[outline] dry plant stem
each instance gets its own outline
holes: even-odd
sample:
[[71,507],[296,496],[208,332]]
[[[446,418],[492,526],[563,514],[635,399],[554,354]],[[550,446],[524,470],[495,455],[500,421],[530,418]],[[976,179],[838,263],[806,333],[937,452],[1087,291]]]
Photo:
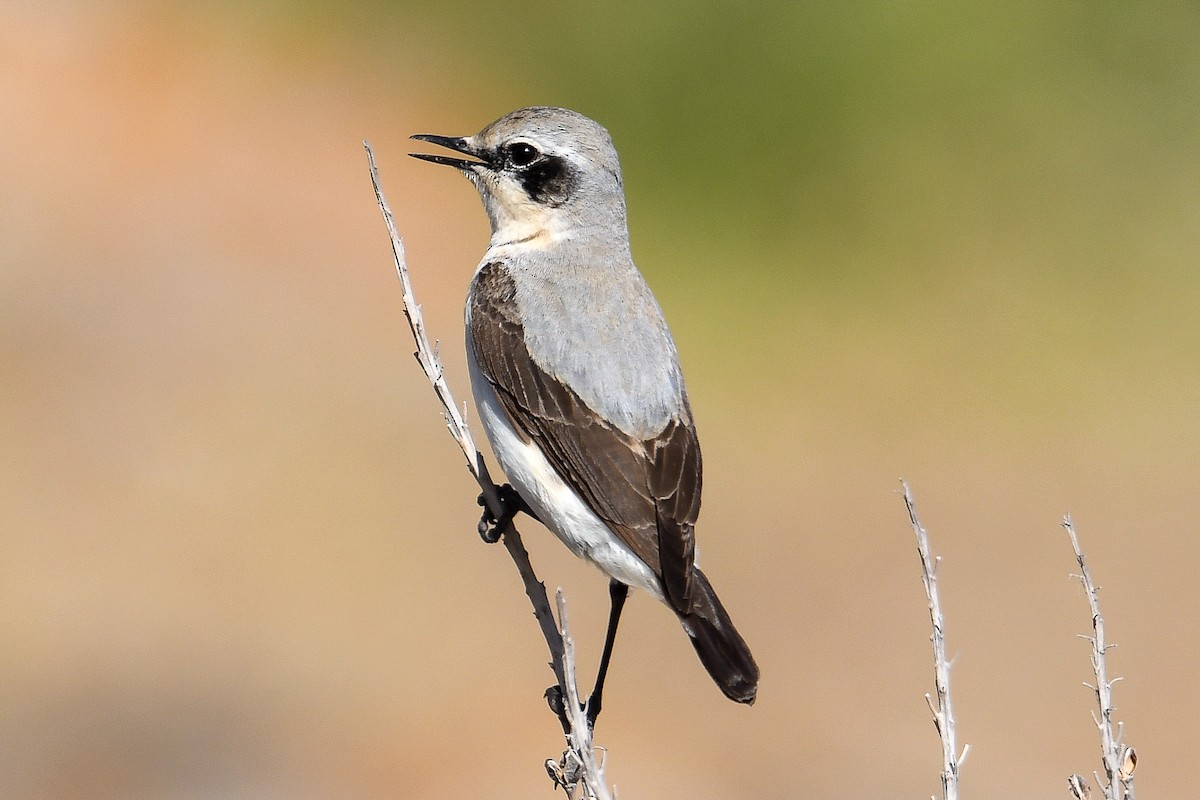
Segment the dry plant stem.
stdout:
[[564,687],[566,713],[571,730],[567,740],[575,757],[582,766],[583,796],[595,800],[613,800],[604,781],[602,768],[596,760],[591,740],[591,732],[579,694],[575,672],[574,642],[569,629],[566,599],[561,589],[556,594],[561,641],[565,656],[563,660],[565,679],[559,684]]
[[489,506],[498,515],[501,509],[495,486],[488,477],[486,467],[469,431],[462,412],[457,407],[444,376],[444,371],[434,347],[431,346],[426,334],[420,306],[416,302],[409,275],[403,243],[396,228],[393,215],[383,195],[373,154],[369,144],[364,141],[374,193],[388,229],[395,263],[402,289],[403,309],[417,348],[414,355],[433,387],[443,407],[447,426],[466,457],[469,468],[483,489]]
[[[369,145],[364,142],[374,192],[389,233],[395,264],[402,289],[403,309],[416,345],[414,356],[432,385],[441,404],[448,429],[466,457],[468,468],[480,487],[489,508],[496,517],[501,516],[503,509],[495,483],[491,479],[483,457],[476,447],[464,417],[457,405],[445,379],[442,365],[426,334],[420,306],[416,301],[409,274],[402,240],[398,233],[391,210],[382,192],[373,153]],[[563,678],[561,666],[562,652],[561,641],[544,585],[536,577],[518,532],[510,522],[502,536],[505,545],[519,572],[552,656],[552,666],[561,686]]]
[[969,747],[965,747],[959,756],[956,744],[955,720],[952,707],[950,688],[950,663],[946,657],[944,623],[937,587],[937,566],[940,559],[931,556],[927,533],[919,521],[910,488],[906,481],[901,481],[904,500],[917,541],[932,627],[931,639],[934,653],[936,705],[927,693],[925,697],[941,740],[943,755],[943,768],[941,776],[944,800],[957,800],[957,785],[959,765],[965,760]]
[[1090,787],[1084,778],[1077,774],[1071,776],[1068,780],[1068,789],[1072,796],[1079,800],[1093,800]]
[[1104,793],[1107,800],[1133,800],[1133,767],[1136,763],[1136,755],[1130,748],[1122,749],[1120,726],[1114,735],[1112,717],[1113,713],[1112,688],[1119,678],[1109,680],[1106,661],[1107,650],[1115,645],[1106,643],[1104,619],[1099,608],[1098,590],[1092,579],[1069,513],[1064,518],[1061,524],[1069,536],[1079,569],[1078,577],[1086,594],[1092,621],[1092,636],[1080,635],[1092,644],[1091,661],[1096,680],[1096,685],[1086,684],[1095,694],[1100,716],[1092,715],[1100,734],[1105,778]]
[[[510,522],[502,533],[503,542],[519,573],[551,655],[550,665],[568,700],[568,719],[571,726],[570,744],[583,766],[582,780],[584,796],[607,800],[611,797],[592,752],[591,733],[581,710],[574,678],[574,654],[565,616],[565,600],[558,594],[561,627],[555,620],[544,585],[536,576],[518,531]],[[443,407],[447,427],[465,456],[468,468],[481,488],[487,506],[497,518],[502,516],[503,508],[496,485],[491,479],[482,455],[475,446],[463,414],[458,408],[444,376],[444,369],[426,334],[420,307],[415,298],[410,279],[403,245],[380,185],[377,168],[370,145],[364,142],[374,192],[389,233],[395,264],[402,289],[403,306],[416,346],[415,356]]]

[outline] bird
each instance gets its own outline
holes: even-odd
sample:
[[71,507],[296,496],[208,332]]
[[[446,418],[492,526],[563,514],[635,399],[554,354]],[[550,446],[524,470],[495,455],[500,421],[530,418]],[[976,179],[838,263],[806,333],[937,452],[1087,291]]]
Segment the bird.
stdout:
[[677,349],[661,308],[632,257],[622,172],[612,138],[604,127],[575,110],[539,105],[513,111],[468,137],[416,134],[410,138],[446,148],[458,155],[411,153],[413,157],[459,170],[478,190],[492,229],[489,244],[470,281],[465,312],[467,364],[476,408],[495,457],[507,477],[510,514],[524,510],[555,534],[573,553],[598,567],[610,580],[610,617],[595,687],[587,703],[588,721],[594,725],[622,610],[629,588],[641,589],[674,611],[711,678],[728,698],[747,705],[755,702],[760,669],[696,559],[695,528],[701,504],[702,458]]

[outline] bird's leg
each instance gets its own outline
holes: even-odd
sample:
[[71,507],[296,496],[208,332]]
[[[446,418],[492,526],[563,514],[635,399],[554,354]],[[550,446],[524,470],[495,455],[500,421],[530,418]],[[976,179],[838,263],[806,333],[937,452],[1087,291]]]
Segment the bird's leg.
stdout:
[[612,579],[609,586],[611,603],[610,613],[604,646],[601,657],[596,680],[593,690],[586,703],[585,708],[589,728],[593,728],[602,708],[602,693],[612,653],[620,617],[629,592],[628,585]]
[[499,516],[493,514],[484,494],[480,494],[477,501],[484,509],[477,527],[478,533],[485,542],[490,544],[498,541],[501,535],[518,513],[524,513],[540,522],[536,514],[515,489],[509,483],[495,487],[503,510]]

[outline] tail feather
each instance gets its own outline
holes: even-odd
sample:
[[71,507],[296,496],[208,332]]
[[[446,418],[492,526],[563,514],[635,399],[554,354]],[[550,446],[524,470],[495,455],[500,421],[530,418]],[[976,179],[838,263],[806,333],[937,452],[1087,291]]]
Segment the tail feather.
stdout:
[[698,568],[693,571],[691,583],[691,611],[680,615],[680,619],[702,663],[724,694],[736,702],[752,704],[756,698],[759,670],[747,645],[735,628],[730,618],[705,575]]

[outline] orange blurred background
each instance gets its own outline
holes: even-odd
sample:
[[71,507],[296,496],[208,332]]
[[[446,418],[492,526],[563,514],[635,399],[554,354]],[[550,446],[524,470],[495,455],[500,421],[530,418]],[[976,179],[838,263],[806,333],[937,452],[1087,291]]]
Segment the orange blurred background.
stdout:
[[[506,554],[477,540],[475,490],[416,365],[361,143],[370,139],[408,251],[418,294],[461,401],[469,398],[461,352],[461,302],[488,232],[475,192],[456,174],[408,159],[410,133],[467,134],[521,104],[570,105],[609,126],[625,162],[635,256],[663,303],[681,349],[708,467],[699,539],[705,566],[763,668],[759,702],[748,710],[720,697],[669,612],[636,595],[626,613],[597,736],[621,797],[923,797],[939,793],[940,750],[922,695],[933,688],[925,599],[897,479],[908,478],[939,554],[960,741],[973,747],[961,774],[964,797],[1062,798],[1068,775],[1100,768],[1088,690],[1087,611],[1059,519],[1071,510],[1103,594],[1119,715],[1141,759],[1136,783],[1146,796],[1183,796],[1193,785],[1189,739],[1200,705],[1189,683],[1198,653],[1200,308],[1200,163],[1194,139],[1200,117],[1200,14],[1188,5],[1146,16],[1114,6],[981,5],[971,12],[850,3],[837,12],[772,4],[581,7],[273,4],[35,3],[18,0],[0,11],[0,796],[17,798],[331,798],[552,797],[541,763],[562,753],[561,735],[540,694],[552,680],[543,643]],[[567,592],[588,686],[608,611],[605,582],[529,521],[521,527],[543,580]]]

